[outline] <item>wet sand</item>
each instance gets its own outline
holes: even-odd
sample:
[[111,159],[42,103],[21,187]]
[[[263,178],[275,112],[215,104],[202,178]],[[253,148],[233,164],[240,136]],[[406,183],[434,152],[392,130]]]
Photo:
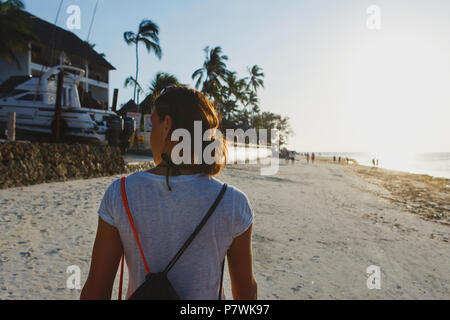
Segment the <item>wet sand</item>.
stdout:
[[[282,160],[278,174],[271,176],[260,176],[260,165],[235,165],[227,167],[219,178],[243,190],[248,196],[255,212],[253,243],[254,265],[260,299],[450,299],[450,263],[448,189],[439,186],[433,189],[434,180],[409,178],[405,175],[361,166],[338,165],[324,161],[287,163]],[[67,266],[78,265],[81,270],[81,287],[86,280],[97,223],[97,210],[104,191],[119,175],[85,180],[76,180],[0,190],[0,299],[79,299],[80,290],[66,288]],[[366,268],[375,264],[381,268],[381,289],[368,290]],[[225,273],[225,287],[227,298],[231,298],[229,275]],[[112,297],[117,296],[117,284]],[[437,219],[433,214],[443,215]],[[435,203],[436,211],[430,203]]]

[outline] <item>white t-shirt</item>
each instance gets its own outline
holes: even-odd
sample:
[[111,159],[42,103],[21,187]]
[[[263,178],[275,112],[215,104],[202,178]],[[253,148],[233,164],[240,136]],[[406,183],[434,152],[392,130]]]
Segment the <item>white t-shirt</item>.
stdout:
[[[150,272],[162,272],[203,218],[221,190],[223,183],[215,178],[202,174],[170,176],[169,181],[172,191],[167,190],[166,177],[140,171],[127,177],[125,181],[128,202]],[[222,263],[234,238],[245,232],[253,221],[253,212],[247,197],[241,190],[229,185],[220,203],[205,225],[168,274],[168,278],[181,299],[217,299],[219,294]],[[129,277],[127,298],[145,281],[145,270],[133,232],[123,205],[120,186],[120,179],[116,179],[107,189],[101,203],[98,213],[103,220],[118,229],[123,244]]]

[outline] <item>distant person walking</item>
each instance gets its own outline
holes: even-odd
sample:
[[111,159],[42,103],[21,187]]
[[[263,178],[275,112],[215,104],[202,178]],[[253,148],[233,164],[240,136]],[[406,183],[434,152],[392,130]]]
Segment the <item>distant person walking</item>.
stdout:
[[336,156],[333,156],[333,162],[336,162]]
[[309,161],[310,157],[309,153],[306,153],[307,164],[309,164]]
[[290,152],[288,150],[285,150],[282,155],[282,156],[285,160],[287,164],[289,162]]
[[338,161],[338,163],[341,163],[341,156],[339,156]]
[[372,165],[375,166],[375,159],[373,157],[372,161]]
[[312,152],[311,159],[312,163],[314,163],[315,158],[315,154],[313,153]]

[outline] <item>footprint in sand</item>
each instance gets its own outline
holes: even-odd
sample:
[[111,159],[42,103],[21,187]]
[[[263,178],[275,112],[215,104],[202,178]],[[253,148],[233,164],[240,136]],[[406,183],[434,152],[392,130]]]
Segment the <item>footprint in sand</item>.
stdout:
[[27,258],[31,257],[31,253],[29,252],[20,252],[20,254],[22,257],[26,257]]
[[4,263],[9,261],[9,258],[6,256],[2,256],[4,255],[0,254],[0,264]]
[[53,249],[50,251],[46,252],[46,255],[51,255],[58,254],[61,249],[62,248],[55,248],[57,249]]
[[303,285],[301,284],[297,286],[290,289],[294,292],[298,292],[302,287],[303,289]]

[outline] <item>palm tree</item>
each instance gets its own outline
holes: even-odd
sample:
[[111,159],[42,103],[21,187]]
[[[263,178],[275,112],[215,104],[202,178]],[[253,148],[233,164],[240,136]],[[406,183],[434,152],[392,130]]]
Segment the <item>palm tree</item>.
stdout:
[[251,87],[255,93],[256,93],[259,87],[263,87],[264,89],[264,83],[262,78],[264,78],[264,74],[261,68],[257,65],[255,65],[251,68],[247,67],[250,76],[249,83],[248,83],[250,88]]
[[156,97],[160,94],[161,90],[168,86],[173,85],[177,86],[182,85],[174,75],[168,73],[162,72],[158,72],[155,76],[155,77],[151,82],[149,88],[150,94]]
[[246,106],[252,107],[251,112],[251,123],[252,127],[254,124],[254,120],[253,120],[255,112],[257,115],[260,111],[259,106],[259,101],[257,95],[254,91],[249,91],[248,94],[247,98],[247,102]]
[[225,76],[224,79],[225,84],[221,87],[219,102],[220,100],[220,109],[225,119],[230,119],[234,114],[237,110],[239,101],[244,107],[248,105],[248,94],[246,78],[238,79],[236,72],[228,71]]
[[248,93],[249,95],[248,86],[246,80],[246,78],[241,78],[243,79],[239,79],[236,84],[236,93],[235,93],[237,100],[241,102],[244,106],[248,104]]
[[[135,87],[135,91],[137,91],[139,97],[139,94],[144,92],[143,88],[142,87],[137,81],[136,79],[131,76],[129,76],[129,77],[125,79],[124,86],[126,88],[131,85]],[[136,104],[140,103],[139,102],[138,100]]]
[[250,116],[247,110],[245,109],[240,109],[236,114],[234,120],[235,121],[241,125],[245,127],[247,127],[251,124],[249,122]]
[[173,85],[177,86],[182,85],[174,75],[167,73],[162,72],[158,72],[155,77],[150,83],[149,89],[149,93],[140,106],[144,108],[144,113],[152,111],[154,103],[156,99],[162,90],[168,86]]
[[195,86],[196,89],[198,89],[202,83],[202,92],[208,94],[212,98],[220,99],[219,93],[221,85],[220,80],[224,80],[225,76],[229,72],[224,61],[228,60],[228,56],[223,55],[221,47],[210,48],[208,45],[204,50],[205,54],[205,60],[202,67],[194,71],[192,75],[193,80],[197,79]]
[[257,65],[253,65],[252,68],[247,67],[250,76],[248,84],[248,88],[250,89],[248,93],[248,101],[247,105],[252,106],[252,110],[251,114],[252,122],[253,123],[254,114],[259,112],[258,100],[257,95],[257,91],[259,87],[264,87],[264,80],[263,82],[264,74],[261,68]]
[[233,115],[237,109],[237,101],[236,97],[237,85],[237,81],[236,72],[227,72],[224,78],[225,85],[220,87],[219,94],[219,99],[218,108],[221,114],[224,119],[230,120]]
[[156,56],[161,60],[162,52],[159,42],[159,27],[155,23],[150,20],[143,19],[139,25],[138,32],[127,31],[123,34],[125,42],[129,45],[135,44],[136,48],[136,69],[135,82],[134,95],[133,99],[136,100],[137,88],[139,59],[138,58],[138,45],[141,41],[146,48],[148,53],[154,52]]
[[257,96],[255,92],[251,91],[248,93],[247,100],[247,104],[248,106],[252,106],[252,111],[257,113],[260,111],[259,108],[259,101]]
[[7,61],[11,63],[15,62],[19,70],[21,70],[21,66],[15,52],[27,50],[29,41],[36,39],[32,34],[31,23],[30,16],[23,11],[24,5],[22,1],[18,0],[12,0],[2,1],[0,0],[0,56],[4,58]]
[[224,78],[225,84],[224,90],[225,98],[229,98],[233,95],[237,96],[236,95],[236,93],[238,89],[237,81],[238,83],[238,81],[236,72],[227,72]]

